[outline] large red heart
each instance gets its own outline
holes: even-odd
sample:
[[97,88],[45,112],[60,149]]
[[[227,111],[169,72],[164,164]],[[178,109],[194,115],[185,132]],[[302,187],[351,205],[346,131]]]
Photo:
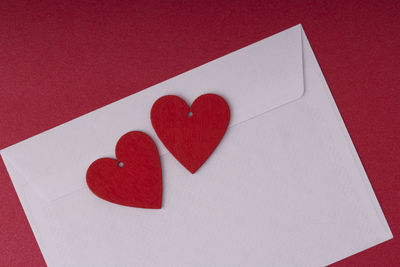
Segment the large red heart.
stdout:
[[115,152],[117,159],[107,158],[102,158],[95,161],[91,164],[87,171],[86,178],[88,186],[92,192],[102,199],[118,204],[127,206],[143,208],[156,209],[161,208],[162,196],[162,176],[160,160],[157,148],[152,139],[143,132],[133,131],[122,136],[117,143]]
[[159,138],[174,157],[187,169],[193,174],[197,171],[213,152],[221,140],[228,126],[230,118],[230,110],[228,105],[222,97],[214,94],[205,94],[197,98],[190,108],[184,100],[177,96],[169,95],[159,98],[153,105],[151,112],[151,122]]

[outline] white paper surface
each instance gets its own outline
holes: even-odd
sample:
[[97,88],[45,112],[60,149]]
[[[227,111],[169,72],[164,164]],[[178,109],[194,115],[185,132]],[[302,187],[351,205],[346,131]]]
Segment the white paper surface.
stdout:
[[[2,156],[48,266],[324,266],[392,238],[391,233],[308,42],[300,25],[285,31],[93,112],[1,151]],[[152,130],[149,117],[151,105],[158,97],[167,94],[176,94],[191,102],[198,96],[209,92],[218,93],[226,98],[232,110],[231,125],[219,146],[202,168],[194,176],[186,171],[163,147]],[[162,209],[157,211],[131,208],[111,204],[96,197],[85,187],[85,172],[91,162],[100,157],[113,156],[114,146],[120,136],[129,130],[143,130],[152,136],[161,152],[164,192]]]

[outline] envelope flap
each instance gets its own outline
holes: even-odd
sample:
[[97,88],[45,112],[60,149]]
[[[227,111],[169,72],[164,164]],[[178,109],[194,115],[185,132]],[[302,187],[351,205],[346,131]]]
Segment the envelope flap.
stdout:
[[7,159],[25,178],[27,182],[33,186],[47,199],[53,200],[86,187],[85,178],[86,171],[91,162],[102,157],[115,157],[114,152],[115,145],[120,136],[129,131],[136,130],[144,131],[151,136],[158,146],[161,155],[168,153],[155,134],[150,122],[150,109],[155,100],[163,95],[172,94],[178,95],[190,103],[198,96],[205,93],[215,93],[224,97],[230,105],[231,111],[231,120],[230,127],[300,98],[304,94],[301,26],[299,25],[222,57],[156,85],[35,136],[1,151],[2,157]]

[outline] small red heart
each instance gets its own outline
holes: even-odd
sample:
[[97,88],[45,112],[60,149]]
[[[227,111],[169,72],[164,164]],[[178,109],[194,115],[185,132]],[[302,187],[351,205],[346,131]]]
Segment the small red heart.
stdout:
[[87,171],[86,178],[88,186],[93,193],[99,197],[110,202],[122,205],[141,208],[157,209],[161,208],[162,196],[162,176],[160,160],[157,148],[155,144],[151,138],[143,132],[133,131],[122,136],[117,143],[115,151],[117,159],[107,158],[101,158],[93,162],[89,167]]
[[177,96],[169,95],[159,98],[153,105],[151,112],[151,122],[159,138],[174,157],[187,169],[192,173],[196,172],[213,152],[218,145],[225,133],[229,123],[230,117],[230,110],[226,101],[220,96],[213,94],[205,94],[197,98],[190,108],[184,100]]

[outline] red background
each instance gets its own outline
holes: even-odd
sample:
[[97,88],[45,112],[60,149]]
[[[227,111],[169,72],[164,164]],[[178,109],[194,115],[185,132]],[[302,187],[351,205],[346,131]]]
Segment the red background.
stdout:
[[[0,9],[0,149],[8,146],[131,94],[299,23],[302,23],[360,156],[394,235],[394,239],[337,263],[333,266],[400,266],[400,241],[396,238],[400,232],[400,144],[400,1],[214,1],[183,1],[119,1],[75,1],[74,5],[65,1],[1,1]],[[0,160],[0,266],[44,266],[44,261],[3,163]]]

